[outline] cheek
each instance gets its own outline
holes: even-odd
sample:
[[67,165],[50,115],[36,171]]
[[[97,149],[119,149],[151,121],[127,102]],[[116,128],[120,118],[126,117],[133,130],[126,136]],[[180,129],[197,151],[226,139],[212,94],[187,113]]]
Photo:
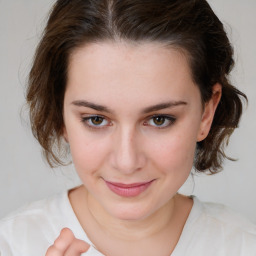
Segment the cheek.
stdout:
[[73,162],[80,177],[83,178],[80,176],[91,174],[97,171],[104,161],[106,157],[108,148],[108,142],[104,140],[100,139],[95,139],[91,136],[83,132],[83,134],[76,133],[76,135],[73,135],[69,140],[71,153]]
[[194,133],[188,133],[176,134],[172,136],[167,136],[150,146],[155,149],[151,152],[151,158],[157,166],[158,164],[159,169],[166,173],[188,173],[190,172],[193,165],[195,150],[196,146],[196,142]]

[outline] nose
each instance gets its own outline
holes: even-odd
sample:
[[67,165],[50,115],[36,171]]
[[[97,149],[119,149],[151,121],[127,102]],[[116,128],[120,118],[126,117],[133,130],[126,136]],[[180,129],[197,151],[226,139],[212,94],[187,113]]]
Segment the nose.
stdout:
[[144,154],[139,132],[134,129],[128,128],[120,129],[116,133],[113,140],[113,145],[111,159],[112,164],[113,168],[124,174],[128,175],[140,170],[145,166],[146,160],[145,154]]

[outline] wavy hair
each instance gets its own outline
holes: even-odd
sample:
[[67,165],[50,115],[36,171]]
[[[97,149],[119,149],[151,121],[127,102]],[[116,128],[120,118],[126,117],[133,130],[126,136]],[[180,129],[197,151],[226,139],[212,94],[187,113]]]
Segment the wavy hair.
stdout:
[[51,10],[48,21],[41,40],[36,51],[29,78],[26,98],[30,109],[30,117],[33,134],[42,146],[45,157],[51,167],[65,163],[65,156],[62,143],[62,130],[64,125],[63,116],[63,104],[67,78],[67,68],[70,54],[79,47],[93,42],[114,41],[123,40],[136,43],[151,42],[157,42],[186,51],[193,79],[200,89],[203,105],[211,98],[213,85],[219,82],[222,86],[222,97],[217,109],[209,134],[206,139],[198,143],[193,167],[198,171],[215,173],[221,170],[223,159],[228,158],[225,154],[224,147],[233,131],[237,128],[243,107],[241,98],[247,99],[245,95],[231,84],[228,78],[234,64],[232,47],[222,24],[209,5],[206,0],[58,0]]

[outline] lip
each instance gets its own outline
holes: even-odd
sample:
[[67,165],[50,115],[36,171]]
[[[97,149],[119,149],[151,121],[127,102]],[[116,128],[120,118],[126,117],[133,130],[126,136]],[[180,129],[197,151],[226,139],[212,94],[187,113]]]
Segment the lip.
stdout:
[[145,191],[153,182],[155,180],[150,180],[152,181],[139,183],[126,184],[113,182],[105,181],[106,184],[111,191],[120,196],[125,197],[135,197],[139,195]]

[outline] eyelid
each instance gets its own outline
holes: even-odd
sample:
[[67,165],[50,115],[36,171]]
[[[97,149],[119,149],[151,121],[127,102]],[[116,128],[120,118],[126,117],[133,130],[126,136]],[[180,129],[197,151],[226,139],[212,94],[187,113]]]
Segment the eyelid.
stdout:
[[[143,125],[148,126],[150,126],[154,128],[161,129],[167,128],[174,124],[177,118],[172,115],[164,114],[155,114],[153,115],[148,117],[144,123],[143,124]],[[162,117],[168,120],[170,122],[166,125],[159,126],[155,125],[151,125],[147,123],[152,119],[158,117]]]
[[[91,129],[102,129],[108,126],[111,126],[112,124],[110,120],[104,116],[102,115],[94,114],[90,114],[92,115],[82,116],[81,118],[81,122],[85,125]],[[93,118],[97,118],[96,117],[102,118],[104,120],[108,122],[108,124],[106,125],[92,125],[87,122]]]

